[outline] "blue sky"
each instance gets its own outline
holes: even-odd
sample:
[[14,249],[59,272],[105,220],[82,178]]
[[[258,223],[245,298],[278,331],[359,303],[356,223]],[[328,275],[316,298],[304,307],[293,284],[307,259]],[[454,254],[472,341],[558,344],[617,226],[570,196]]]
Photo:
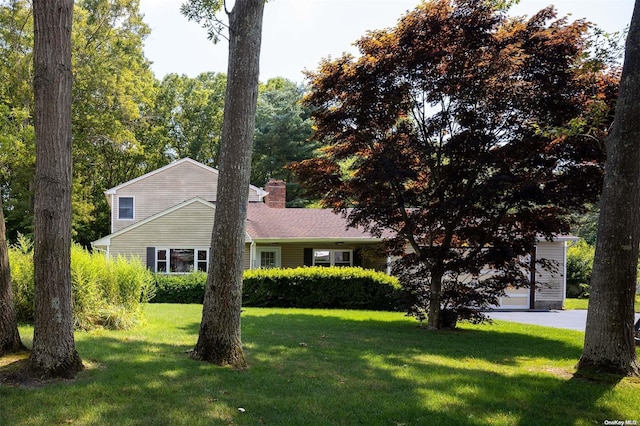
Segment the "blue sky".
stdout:
[[[369,30],[392,27],[404,13],[419,4],[421,0],[270,0],[265,7],[261,61],[261,82],[278,75],[299,82],[303,82],[302,69],[315,69],[322,58],[330,56],[336,57],[345,52],[358,53],[352,44]],[[145,44],[145,54],[153,63],[152,68],[158,79],[169,73],[185,74],[193,77],[202,72],[226,72],[227,45],[224,41],[216,45],[207,40],[205,31],[196,24],[188,21],[178,11],[183,0],[140,0],[141,9],[152,31]],[[530,15],[553,3],[561,16],[569,14],[571,19],[585,18],[610,32],[624,29],[629,24],[633,10],[634,0],[522,0],[512,10],[511,15]]]

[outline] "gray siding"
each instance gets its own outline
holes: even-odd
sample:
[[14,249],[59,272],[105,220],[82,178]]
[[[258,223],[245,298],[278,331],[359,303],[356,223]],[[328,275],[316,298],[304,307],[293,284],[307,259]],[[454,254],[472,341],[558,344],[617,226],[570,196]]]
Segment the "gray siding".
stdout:
[[536,257],[539,259],[548,259],[554,261],[557,269],[556,271],[547,271],[538,269],[536,276],[536,302],[563,301],[565,294],[565,242],[538,242]]
[[146,247],[191,248],[205,248],[210,246],[214,215],[214,209],[201,203],[195,202],[128,231],[111,239],[110,256],[114,257],[121,255],[128,257],[137,256],[146,264]]
[[[216,197],[218,174],[209,169],[190,162],[182,162],[173,166],[152,174],[123,187],[117,190],[111,201],[113,224],[112,234],[130,225],[195,197],[200,197],[207,201],[214,201]],[[134,197],[134,220],[118,220],[118,197]],[[250,188],[249,201],[259,201],[258,195],[255,189]]]

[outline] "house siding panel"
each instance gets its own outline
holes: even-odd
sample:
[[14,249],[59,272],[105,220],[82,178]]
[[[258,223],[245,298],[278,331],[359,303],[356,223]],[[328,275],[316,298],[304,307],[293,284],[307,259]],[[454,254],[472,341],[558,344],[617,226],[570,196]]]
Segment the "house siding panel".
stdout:
[[243,260],[243,269],[245,270],[250,269],[251,263],[251,261],[250,244],[245,244]]
[[110,255],[114,257],[120,255],[128,257],[136,256],[141,257],[142,262],[146,265],[147,247],[189,248],[210,246],[214,215],[214,209],[201,203],[193,203],[178,210],[167,214],[147,223],[141,225],[111,239]]
[[556,265],[557,271],[546,271],[539,268],[536,274],[536,302],[561,302],[564,300],[565,288],[565,272],[564,268],[565,262],[565,242],[539,242],[537,246],[537,252],[536,257],[539,259],[548,259],[554,261]]
[[[218,174],[191,162],[183,162],[176,165],[132,183],[117,190],[112,203],[112,215],[114,219],[112,232],[116,232],[130,225],[195,197],[199,197],[212,202],[216,199]],[[134,220],[117,220],[117,197],[134,197],[135,210],[134,215]],[[260,201],[256,191],[252,186],[248,197],[251,202]]]

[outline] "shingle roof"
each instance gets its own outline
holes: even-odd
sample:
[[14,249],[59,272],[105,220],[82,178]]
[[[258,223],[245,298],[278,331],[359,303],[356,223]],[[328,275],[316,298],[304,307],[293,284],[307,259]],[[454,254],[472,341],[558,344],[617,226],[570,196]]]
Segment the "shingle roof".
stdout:
[[254,239],[356,239],[379,240],[360,228],[347,228],[347,219],[327,209],[295,208],[271,208],[262,203],[249,203],[248,207],[246,232]]

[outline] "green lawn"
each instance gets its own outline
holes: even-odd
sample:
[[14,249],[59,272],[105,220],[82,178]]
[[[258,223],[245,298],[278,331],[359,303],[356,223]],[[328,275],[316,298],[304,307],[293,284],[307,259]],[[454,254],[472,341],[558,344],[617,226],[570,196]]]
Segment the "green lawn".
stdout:
[[[566,298],[564,304],[564,309],[574,310],[575,309],[580,309],[587,310],[588,306],[589,299]],[[640,312],[640,295],[636,295],[635,300],[635,312]]]
[[[431,332],[418,328],[415,321],[399,313],[246,308],[243,314],[243,340],[251,368],[243,372],[192,361],[185,353],[196,343],[201,305],[147,305],[145,326],[128,332],[95,331],[76,334],[78,350],[90,367],[73,381],[28,388],[0,384],[0,425],[261,425],[526,425],[559,424],[574,425],[603,424],[604,420],[640,420],[640,379],[596,381],[571,376],[580,353],[583,336],[580,332],[500,322],[490,325],[464,325],[454,332]],[[11,368],[10,358],[0,359],[4,370]],[[23,337],[32,331],[22,327]]]

